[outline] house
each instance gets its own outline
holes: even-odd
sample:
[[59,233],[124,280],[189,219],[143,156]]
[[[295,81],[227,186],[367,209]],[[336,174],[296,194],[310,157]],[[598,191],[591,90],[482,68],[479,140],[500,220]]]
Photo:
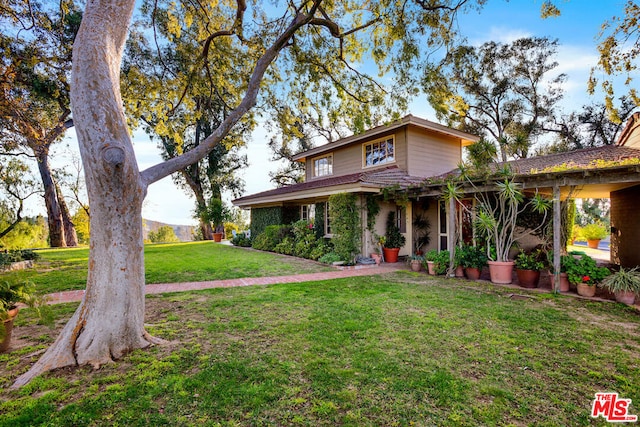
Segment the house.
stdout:
[[[288,223],[300,219],[314,219],[322,222],[326,236],[331,236],[331,222],[328,212],[327,200],[332,194],[351,193],[358,195],[361,207],[365,205],[367,195],[379,195],[383,189],[393,187],[402,190],[413,187],[419,187],[426,178],[440,175],[457,167],[461,160],[463,147],[476,142],[479,137],[410,115],[397,121],[305,151],[295,156],[293,160],[305,163],[305,182],[242,197],[233,201],[237,207],[252,209],[252,232],[255,236],[263,227],[256,230],[253,219],[256,212],[268,210],[273,223]],[[409,255],[413,252],[412,243],[415,235],[412,225],[416,217],[421,216],[430,221],[432,235],[440,237],[447,234],[440,224],[441,209],[437,198],[414,200],[409,203],[396,203],[392,200],[386,201],[380,199],[381,209],[376,218],[375,233],[381,235],[385,234],[385,222],[389,211],[395,210],[398,225],[407,242],[399,255]],[[373,249],[372,234],[366,230],[366,219],[362,218],[363,230],[362,253],[368,254]],[[446,249],[446,239],[432,238],[428,248]]]
[[[253,213],[260,210],[271,210],[274,224],[313,218],[322,221],[326,235],[331,237],[330,220],[327,209],[329,195],[345,192],[355,193],[360,196],[360,205],[365,206],[367,195],[378,195],[386,189],[394,188],[403,202],[380,199],[381,210],[376,219],[375,233],[381,235],[385,233],[385,220],[389,211],[396,210],[399,226],[408,242],[399,254],[410,255],[414,249],[412,243],[417,232],[413,225],[415,218],[426,218],[430,224],[430,243],[422,249],[449,249],[458,238],[469,243],[473,238],[470,214],[474,201],[473,188],[462,188],[464,195],[452,210],[442,198],[446,188],[445,178],[455,174],[462,157],[462,148],[477,141],[478,137],[409,115],[398,121],[300,153],[294,159],[306,164],[306,182],[243,197],[234,201],[237,206],[251,209]],[[611,261],[625,267],[640,266],[640,251],[636,250],[640,237],[640,128],[640,113],[636,113],[629,120],[616,145],[579,150],[506,162],[515,175],[515,179],[526,193],[542,192],[554,200],[554,209],[560,212],[560,203],[568,198],[610,198],[612,231],[611,248]],[[362,253],[369,253],[373,247],[372,234],[366,230],[366,212],[364,208]],[[554,251],[560,253],[559,241],[555,241]],[[500,163],[493,166],[497,169],[506,165]],[[554,215],[554,222],[560,221],[559,216]],[[554,229],[559,230],[559,224],[554,224]]]

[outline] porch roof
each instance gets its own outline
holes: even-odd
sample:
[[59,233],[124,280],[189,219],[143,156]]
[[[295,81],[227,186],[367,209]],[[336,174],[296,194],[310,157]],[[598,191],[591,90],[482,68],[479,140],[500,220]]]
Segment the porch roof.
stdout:
[[[563,195],[567,194],[571,187],[572,196],[578,198],[608,198],[611,192],[640,183],[640,149],[621,146],[603,146],[583,149],[492,164],[489,169],[495,173],[507,166],[514,172],[516,181],[520,182],[524,189],[536,189],[542,192],[551,192],[553,187],[557,185],[564,188]],[[460,170],[456,169],[426,182],[423,187],[422,194],[433,195],[438,194],[441,190],[443,180],[460,175]],[[494,177],[477,179],[476,184],[483,181],[490,186]]]
[[410,176],[396,166],[392,166],[382,169],[361,172],[345,175],[312,180],[250,195],[233,200],[234,205],[244,208],[259,205],[276,205],[288,201],[302,201],[316,197],[323,197],[342,192],[357,192],[378,193],[383,187],[398,186],[404,189],[420,185],[425,178]]

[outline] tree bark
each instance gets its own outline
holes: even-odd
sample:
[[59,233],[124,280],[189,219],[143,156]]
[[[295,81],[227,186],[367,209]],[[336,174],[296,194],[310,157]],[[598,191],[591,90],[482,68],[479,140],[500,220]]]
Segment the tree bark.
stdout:
[[49,228],[49,238],[51,247],[66,247],[66,243],[62,213],[59,204],[55,184],[52,177],[50,166],[48,160],[48,149],[42,148],[35,152],[39,171],[43,185],[44,191],[44,198],[47,211],[48,224]]
[[119,88],[119,70],[123,47],[134,4],[134,0],[120,1],[97,0],[88,3],[74,47],[72,93],[72,105],[91,209],[90,225],[91,235],[87,285],[85,295],[79,307],[56,341],[28,372],[17,379],[13,387],[19,387],[44,371],[66,366],[89,364],[96,367],[121,357],[128,352],[158,342],[144,331],[144,263],[141,210],[147,187],[141,181],[122,106]]

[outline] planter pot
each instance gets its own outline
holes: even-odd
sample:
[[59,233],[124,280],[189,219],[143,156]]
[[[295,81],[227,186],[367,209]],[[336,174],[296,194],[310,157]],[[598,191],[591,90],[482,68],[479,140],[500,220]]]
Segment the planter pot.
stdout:
[[635,294],[634,292],[626,291],[618,291],[620,292],[615,292],[615,298],[617,302],[620,302],[625,304],[630,305],[634,304],[635,298]]
[[587,240],[587,244],[589,248],[596,249],[598,248],[600,241],[600,239],[595,239],[597,240]]
[[517,279],[518,279],[518,283],[521,287],[528,288],[537,288],[540,277],[540,271],[536,270],[532,270],[516,269]]
[[515,262],[511,261],[503,262],[492,261],[488,261],[489,267],[491,282],[498,284],[508,284],[512,283],[512,275]]
[[432,275],[436,275],[435,268],[435,262],[433,261],[426,261],[427,263],[428,270],[428,274]]
[[222,240],[223,233],[214,233],[213,232],[214,242],[221,242]]
[[472,267],[467,267],[464,269],[466,277],[470,280],[478,280],[480,277],[481,273],[481,269]]
[[[568,292],[570,289],[570,284],[568,280],[568,276],[567,273],[561,273],[560,276],[560,280],[559,291],[562,292]],[[554,274],[550,271],[550,279],[552,290],[555,290],[555,278]]]
[[2,340],[0,340],[0,353],[6,352],[9,348],[11,340],[12,333],[13,327],[13,322],[15,317],[18,313],[18,308],[13,308],[15,309],[8,310],[7,315],[8,313],[9,318],[3,322],[2,326],[0,327],[4,327],[4,335]]
[[375,253],[371,253],[370,256],[375,261],[376,265],[380,265],[382,258],[381,254]]
[[420,261],[414,260],[412,260],[410,264],[411,270],[415,272],[417,272],[421,271],[422,266]]
[[398,256],[400,248],[383,248],[383,250],[385,262],[390,263],[396,263],[398,260]]
[[461,266],[457,266],[455,270],[455,277],[462,278],[464,277],[464,268]]
[[577,284],[577,291],[578,295],[584,296],[587,297],[591,297],[595,296],[596,289],[596,285],[589,285],[584,283],[581,283]]

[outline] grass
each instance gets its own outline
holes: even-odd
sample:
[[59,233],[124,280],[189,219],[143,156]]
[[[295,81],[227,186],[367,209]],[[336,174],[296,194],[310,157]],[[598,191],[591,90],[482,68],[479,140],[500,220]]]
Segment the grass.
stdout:
[[[147,322],[150,333],[172,341],[170,345],[135,352],[118,362],[96,371],[86,368],[51,372],[18,391],[0,391],[0,425],[127,425],[242,426],[246,425],[443,426],[514,425],[559,426],[605,425],[604,419],[594,420],[588,416],[595,391],[615,391],[632,401],[631,414],[640,414],[640,319],[637,311],[618,304],[593,302],[561,296],[522,292],[527,298],[511,298],[512,289],[454,279],[434,279],[422,274],[401,272],[388,275],[282,285],[225,289],[147,297]],[[0,356],[0,386],[5,387],[35,359],[29,355],[50,344],[56,334],[36,325],[29,316],[21,316],[18,335],[28,345],[19,351]],[[75,305],[55,306],[60,323],[70,316]]]
[[[169,283],[216,280],[250,277],[277,276],[330,270],[332,269],[306,260],[207,242],[145,245],[145,258],[146,283]],[[76,249],[54,249],[37,251],[41,256],[34,269],[1,273],[0,280],[21,280],[25,279],[33,281],[41,292],[48,293],[71,290],[85,289],[86,283],[89,251],[87,247]]]

